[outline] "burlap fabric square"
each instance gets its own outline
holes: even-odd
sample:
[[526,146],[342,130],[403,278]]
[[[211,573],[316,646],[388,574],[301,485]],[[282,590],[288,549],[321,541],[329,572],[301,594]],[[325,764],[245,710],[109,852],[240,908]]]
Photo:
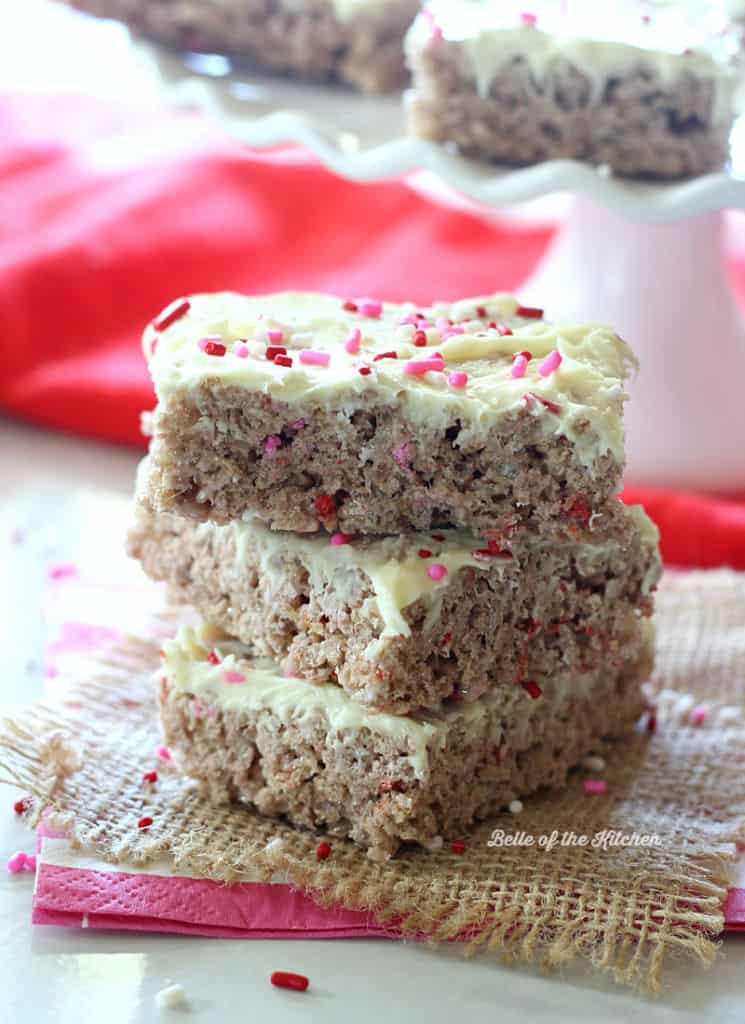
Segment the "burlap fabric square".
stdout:
[[[31,824],[47,808],[64,817],[75,842],[114,862],[144,864],[166,854],[182,873],[229,882],[281,873],[320,903],[370,911],[401,934],[435,942],[458,939],[468,954],[486,948],[503,958],[557,965],[582,956],[623,983],[657,991],[666,958],[686,954],[703,965],[714,958],[723,922],[722,908],[739,840],[745,839],[745,587],[745,576],[726,571],[665,574],[658,596],[658,664],[650,685],[658,726],[652,735],[643,730],[605,747],[607,795],[586,796],[582,769],[573,773],[564,791],[542,793],[528,800],[520,817],[505,815],[472,829],[465,853],[411,851],[383,864],[372,862],[352,844],[334,840],[333,858],[319,863],[314,856],[319,837],[238,808],[212,806],[202,801],[191,783],[166,769],[157,787],[142,787],[142,767],[150,767],[159,736],[152,672],[158,661],[158,639],[131,639],[90,665],[90,672],[68,689],[64,705],[35,704],[1,726],[0,743],[2,781],[17,784],[37,795]],[[532,846],[488,845],[495,829],[537,837]],[[607,835],[658,837],[647,845],[623,845]],[[561,844],[567,833],[589,837],[585,846]],[[147,833],[136,828],[143,814],[154,818]],[[690,715],[694,704],[706,706],[706,715]]]

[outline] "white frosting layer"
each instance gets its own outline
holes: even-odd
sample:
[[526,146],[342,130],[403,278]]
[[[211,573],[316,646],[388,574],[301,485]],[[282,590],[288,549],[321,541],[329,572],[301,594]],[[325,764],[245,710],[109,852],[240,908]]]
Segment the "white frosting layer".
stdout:
[[[688,73],[713,80],[716,85],[715,118],[729,118],[732,93],[735,84],[732,66],[738,55],[737,35],[727,29],[729,16],[723,3],[694,0],[685,4],[668,0],[608,4],[590,0],[536,0],[527,4],[520,0],[433,0],[426,5],[431,15],[421,15],[410,31],[405,45],[412,65],[421,50],[432,43],[432,17],[446,42],[457,44],[465,61],[474,74],[480,94],[487,95],[496,72],[518,56],[527,61],[534,77],[540,82],[556,61],[570,62],[588,77],[599,94],[607,78],[643,65],[667,84]],[[535,24],[524,24],[523,14],[535,15]]]
[[[159,400],[214,380],[267,394],[290,405],[300,402],[346,412],[373,401],[401,410],[409,422],[444,430],[458,418],[462,423],[459,439],[465,445],[505,418],[525,407],[547,434],[564,435],[574,442],[578,457],[587,466],[608,451],[621,463],[624,444],[622,417],[624,382],[636,360],[628,346],[607,326],[591,323],[556,324],[515,315],[519,304],[512,296],[500,294],[422,308],[386,303],[378,317],[345,311],[340,298],[310,293],[285,293],[263,298],[224,293],[192,296],[188,312],[161,332],[150,326],[142,339]],[[280,331],[292,367],[278,365],[264,356],[269,331]],[[427,347],[414,346],[414,326],[400,321],[415,310],[426,316]],[[431,358],[436,351],[443,357],[443,369],[414,376],[407,372],[407,364]],[[513,356],[524,349],[533,354],[524,377],[512,377]],[[545,377],[538,372],[543,359],[555,349],[563,358],[559,369]],[[227,348],[225,356],[213,356],[199,347],[200,338],[218,338]],[[329,356],[328,365],[306,365],[299,353],[311,349]],[[357,328],[361,333],[359,352],[347,352],[344,344]],[[448,380],[453,371],[467,374],[467,384],[461,388]],[[441,318],[449,318],[462,333],[449,336]],[[509,326],[515,333],[504,335],[487,323]],[[250,354],[240,359],[234,347],[244,342]],[[374,356],[393,351],[398,357],[376,360]],[[370,367],[370,374],[360,375],[360,367]]]
[[337,18],[341,21],[349,21],[359,15],[382,12],[387,8],[401,6],[401,0],[329,0]]

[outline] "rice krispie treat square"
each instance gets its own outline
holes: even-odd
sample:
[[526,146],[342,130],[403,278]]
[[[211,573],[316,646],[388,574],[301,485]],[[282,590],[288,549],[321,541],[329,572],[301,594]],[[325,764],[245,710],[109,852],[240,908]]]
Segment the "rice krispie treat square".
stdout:
[[306,293],[286,293],[260,297],[223,293],[179,299],[155,318],[144,334],[144,344],[159,403],[147,426],[152,436],[148,498],[155,509],[223,523],[256,516],[277,530],[388,534],[456,527],[500,541],[523,527],[551,532],[567,520],[588,522],[619,488],[624,460],[624,381],[636,362],[628,346],[607,326],[591,323],[548,323],[541,309],[523,306],[512,296],[499,294],[424,307]]

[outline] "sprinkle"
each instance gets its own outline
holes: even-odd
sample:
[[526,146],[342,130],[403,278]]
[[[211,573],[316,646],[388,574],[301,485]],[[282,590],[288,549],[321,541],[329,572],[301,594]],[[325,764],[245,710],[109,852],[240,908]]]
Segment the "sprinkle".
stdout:
[[190,302],[187,300],[176,300],[164,309],[152,322],[152,326],[159,331],[163,331],[180,319],[190,310]]
[[139,829],[144,831],[148,830],[153,823],[153,818],[149,816],[143,816],[138,820],[137,825]]
[[158,991],[155,996],[155,1004],[158,1009],[178,1009],[185,1008],[188,1004],[183,986],[179,984],[172,984]]
[[158,780],[158,772],[154,770],[150,770],[143,773],[143,781],[152,784],[156,783]]
[[704,705],[698,705],[692,709],[689,716],[689,723],[696,725],[702,725],[706,719],[708,714],[707,709]]
[[281,329],[266,329],[266,335],[271,347],[272,346],[280,346],[285,335]]
[[513,558],[512,553],[506,549],[502,549],[494,539],[487,539],[487,548],[477,549],[474,551],[474,555],[482,557],[494,557]]
[[521,24],[525,27],[535,27],[537,20],[537,15],[533,13],[522,12],[520,16]]
[[215,666],[220,664],[221,660],[214,650],[209,652],[207,656],[207,660],[211,665]]
[[427,338],[426,333],[420,329],[415,332],[413,343],[415,347],[425,347],[427,344]]
[[542,308],[518,305],[515,311],[515,315],[525,318],[530,318],[539,319],[543,317],[544,311]]
[[428,372],[441,372],[443,368],[443,361],[441,355],[439,358],[433,357],[428,359],[407,361],[404,365],[403,374],[413,376],[422,376]]
[[267,361],[273,362],[277,355],[286,355],[287,351],[286,347],[281,345],[271,345],[266,347],[265,354]]
[[247,358],[249,355],[249,349],[247,344],[243,342],[236,342],[233,347],[233,353],[236,357],[241,358]]
[[562,357],[558,350],[553,350],[543,361],[539,367],[538,371],[541,376],[547,377],[556,370],[558,369],[562,362]]
[[422,842],[422,844],[428,851],[433,852],[442,848],[444,844],[443,837],[438,835],[433,837],[431,840]]
[[514,815],[522,813],[524,806],[522,802],[517,799],[513,799],[508,806],[509,812]]
[[446,567],[440,563],[435,563],[427,569],[427,575],[432,579],[436,581],[440,581],[446,576],[448,571]]
[[453,853],[460,854],[465,853],[466,849],[466,845],[465,841],[461,839],[458,839],[451,842],[451,849]]
[[333,546],[341,546],[350,543],[353,539],[353,535],[339,531],[338,531],[330,536],[330,544]]
[[264,442],[264,452],[271,454],[281,447],[281,438],[277,435],[269,435]]
[[599,779],[585,779],[583,782],[583,788],[586,795],[602,795],[607,793],[607,784],[605,780]]
[[26,865],[25,869],[28,871],[33,872],[36,870],[37,864],[37,859],[35,854],[30,854],[26,856]]
[[314,507],[317,515],[321,520],[330,519],[336,514],[336,504],[334,498],[329,495],[322,494],[316,498]]
[[522,399],[527,408],[532,402],[538,402],[551,412],[558,415],[561,411],[561,407],[556,403],[532,392],[529,392],[524,395]]
[[542,691],[539,685],[534,680],[523,680],[520,684],[533,700],[542,697]]
[[418,551],[418,556],[424,559],[432,557],[432,552],[429,550],[421,547]]
[[32,801],[30,797],[25,797],[16,801],[13,805],[14,812],[18,815],[25,814],[30,809]]
[[332,850],[330,845],[328,842],[322,841],[318,846],[316,850],[316,858],[320,861],[325,861],[331,854]]
[[304,419],[301,418],[288,424],[289,429],[299,431],[305,428],[306,424]]
[[488,316],[488,313],[486,307],[482,306],[476,306],[476,312],[477,316],[485,320]]
[[361,342],[361,330],[356,326],[345,341],[344,344],[345,351],[350,354],[355,354],[359,351]]
[[48,578],[55,581],[77,577],[79,574],[77,567],[71,563],[57,563],[49,566],[48,571]]
[[241,683],[245,682],[245,675],[239,671],[227,670],[223,674],[225,681],[229,683]]
[[649,735],[654,734],[656,730],[657,724],[656,714],[652,711],[650,711],[647,718],[646,725],[646,730]]
[[396,351],[387,351],[374,356],[374,361],[379,361],[385,359],[397,359],[398,357]]
[[520,378],[524,377],[528,366],[528,362],[522,354],[517,354],[514,358],[513,364],[510,371],[513,378]]
[[167,761],[171,760],[171,755],[169,749],[164,745],[162,745],[157,748],[156,753],[157,757],[162,760]]
[[311,349],[302,349],[299,353],[299,361],[305,365],[329,366],[330,358],[329,353]]
[[342,307],[346,311],[353,312],[357,312],[358,308],[357,304],[351,300],[345,300]]
[[271,984],[277,987],[299,991],[306,991],[309,984],[309,979],[305,976],[294,973],[282,971],[274,971],[270,977]]
[[359,301],[359,311],[361,315],[373,318],[377,318],[381,315],[383,308],[382,302],[370,299],[364,299]]
[[448,375],[448,383],[453,387],[458,388],[462,388],[466,386],[468,381],[468,376],[465,372],[457,371]]
[[368,366],[363,366],[358,369],[359,374],[363,376],[368,376],[371,372],[371,368]]
[[445,541],[446,537],[442,534],[433,534],[435,533],[431,534],[433,540],[437,541],[441,543]]
[[291,357],[284,355],[276,355],[273,361],[275,365],[286,367],[290,367],[293,365],[293,361]]
[[7,869],[10,874],[17,874],[23,872],[27,872],[34,871],[36,866],[36,859],[34,855],[28,855],[22,851],[18,851],[7,860]]
[[606,765],[605,759],[596,755],[591,755],[584,758],[582,764],[584,768],[590,771],[599,772],[604,770]]
[[510,336],[514,334],[511,328],[505,325],[501,324],[498,325],[493,322],[487,325],[491,327],[496,327],[497,331],[500,336]]

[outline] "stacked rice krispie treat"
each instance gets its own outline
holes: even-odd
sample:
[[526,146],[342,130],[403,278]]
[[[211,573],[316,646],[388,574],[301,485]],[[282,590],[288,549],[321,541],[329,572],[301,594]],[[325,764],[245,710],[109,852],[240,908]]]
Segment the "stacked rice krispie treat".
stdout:
[[261,812],[356,840],[378,859],[392,855],[403,841],[434,846],[541,786],[556,786],[602,739],[628,731],[643,710],[641,686],[652,667],[652,597],[660,572],[656,530],[642,510],[615,501],[623,466],[624,381],[635,360],[625,343],[602,324],[548,323],[541,312],[503,294],[425,307],[289,292],[265,298],[216,293],[176,301],[154,320],[143,337],[159,403],[145,424],[153,439],[138,479],[138,504],[128,548],[152,578],[167,581],[172,598],[194,606],[202,621],[165,643],[160,697],[163,732],[176,762],[215,801],[243,801]]
[[630,0],[622,4],[603,4],[593,0],[534,0],[529,5],[517,0],[431,0],[410,30],[406,42],[408,62],[414,78],[408,108],[411,131],[424,138],[454,144],[466,154],[510,164],[528,164],[548,159],[574,158],[605,166],[617,174],[672,178],[694,175],[720,168],[727,160],[729,136],[735,114],[733,99],[741,46],[734,10],[721,1]]

